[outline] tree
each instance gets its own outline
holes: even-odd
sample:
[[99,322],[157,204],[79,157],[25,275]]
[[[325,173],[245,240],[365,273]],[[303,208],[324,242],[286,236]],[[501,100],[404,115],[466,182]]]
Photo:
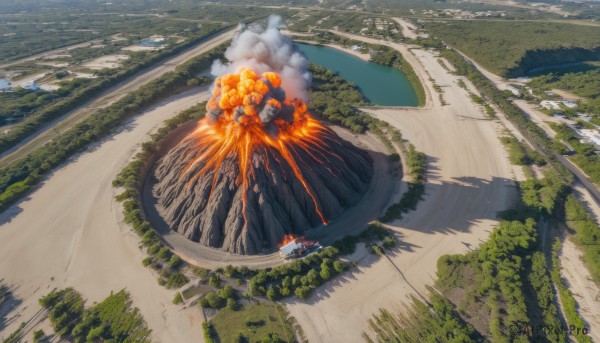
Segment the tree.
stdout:
[[297,296],[302,299],[306,299],[310,296],[311,290],[311,288],[305,286],[301,286],[297,288],[296,288],[295,292],[296,296]]
[[345,266],[343,262],[339,261],[335,261],[333,264],[334,269],[337,273],[341,273],[345,270]]
[[331,277],[331,273],[329,267],[324,267],[326,268],[322,268],[319,274],[320,276],[323,280],[327,280]]
[[232,298],[234,294],[234,290],[231,286],[227,285],[226,284],[219,292],[219,294],[221,298],[226,299]]
[[212,308],[219,308],[223,306],[223,302],[224,302],[223,298],[222,298],[214,292],[209,292],[204,298],[207,302],[208,306]]
[[266,295],[269,300],[274,301],[278,299],[279,297],[279,293],[276,288],[272,284],[267,291]]
[[232,309],[230,310],[235,310],[236,308],[236,301],[232,298],[228,298],[227,301],[227,308]]

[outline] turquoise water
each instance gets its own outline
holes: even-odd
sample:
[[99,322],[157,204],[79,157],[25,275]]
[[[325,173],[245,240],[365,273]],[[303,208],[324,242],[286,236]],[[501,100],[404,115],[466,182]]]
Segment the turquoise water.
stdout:
[[11,86],[8,80],[1,78],[0,79],[0,90],[3,90],[11,88]]
[[148,47],[159,47],[166,44],[166,42],[164,41],[155,41],[151,39],[144,39],[139,42],[138,45]]
[[345,79],[357,85],[373,105],[390,106],[418,106],[418,98],[414,89],[404,74],[400,71],[396,69],[375,63],[365,61],[355,56],[330,47],[316,46],[304,44],[297,44],[300,48],[307,56],[310,61],[314,63],[336,72]]

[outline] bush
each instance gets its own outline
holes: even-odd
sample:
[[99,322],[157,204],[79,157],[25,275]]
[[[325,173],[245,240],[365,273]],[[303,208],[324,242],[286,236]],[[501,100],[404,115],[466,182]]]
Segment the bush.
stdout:
[[334,269],[337,273],[342,273],[345,269],[345,264],[341,261],[334,261],[333,265]]
[[173,301],[172,302],[173,304],[178,305],[183,303],[183,299],[181,293],[179,292],[177,292],[174,297]]
[[172,269],[176,269],[181,266],[183,262],[179,256],[174,254],[173,254],[170,259],[168,263],[168,266]]
[[301,286],[295,289],[295,295],[299,297],[301,299],[306,299],[309,297],[310,297],[311,292],[311,288],[305,286]]
[[227,301],[227,308],[232,309],[230,310],[235,310],[237,308],[236,303],[236,301],[232,298],[228,298]]
[[170,275],[166,283],[167,288],[171,289],[174,288],[179,288],[189,282],[189,278],[184,275],[184,274],[180,272],[177,272]]
[[219,288],[221,283],[220,276],[217,274],[212,274],[209,279],[209,283],[212,287],[217,288]]
[[228,299],[233,297],[234,295],[234,290],[231,286],[227,285],[226,285],[219,291],[219,295],[224,299]]
[[34,343],[39,342],[43,337],[44,339],[45,335],[44,331],[40,329],[41,330],[38,330],[34,331],[33,336],[33,341]]
[[266,295],[269,300],[274,301],[278,299],[279,297],[279,293],[276,288],[272,284],[267,291],[266,294]]
[[214,292],[211,292],[207,294],[204,298],[208,307],[215,308],[215,309],[223,307],[224,303],[224,299]]

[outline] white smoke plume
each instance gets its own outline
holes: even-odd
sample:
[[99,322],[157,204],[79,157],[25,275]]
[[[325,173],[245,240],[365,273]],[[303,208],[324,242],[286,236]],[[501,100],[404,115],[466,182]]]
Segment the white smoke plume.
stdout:
[[225,56],[230,63],[225,64],[217,59],[212,66],[211,73],[216,76],[228,73],[237,73],[240,67],[246,67],[252,69],[258,74],[269,71],[278,73],[282,80],[282,87],[288,98],[298,98],[304,101],[308,101],[308,90],[311,80],[311,75],[308,69],[308,60],[295,44],[290,37],[281,33],[279,29],[285,27],[281,17],[276,15],[271,15],[268,20],[267,28],[263,29],[260,25],[243,26],[241,32],[234,38],[230,47],[226,49]]

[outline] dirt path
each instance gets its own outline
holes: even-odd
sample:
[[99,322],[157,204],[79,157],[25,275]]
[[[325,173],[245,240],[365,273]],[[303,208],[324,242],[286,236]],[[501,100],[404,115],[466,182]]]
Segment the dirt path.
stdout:
[[[513,172],[505,151],[498,139],[502,127],[498,122],[487,119],[481,109],[471,102],[466,91],[457,86],[457,77],[447,72],[429,52],[418,49],[409,52],[407,46],[344,34],[350,38],[398,48],[420,76],[429,95],[429,100],[425,109],[368,109],[370,113],[400,129],[405,137],[428,156],[429,168],[425,199],[419,204],[417,210],[406,215],[404,219],[387,226],[395,231],[400,245],[390,254],[390,260],[367,257],[359,262],[355,273],[341,278],[319,290],[307,302],[290,301],[288,308],[301,325],[311,342],[345,342],[356,341],[364,331],[368,331],[368,319],[381,308],[402,312],[414,291],[425,293],[425,286],[431,284],[435,278],[437,260],[441,255],[463,253],[476,247],[485,240],[497,222],[496,213],[507,208],[516,197],[512,176]],[[442,88],[447,106],[442,106],[429,80],[429,74]]]
[[170,71],[174,71],[177,66],[198,55],[210,50],[232,38],[237,29],[231,29],[202,42],[194,47],[183,52],[154,67],[132,77],[127,80],[120,83],[99,95],[99,97],[49,123],[14,147],[0,155],[0,164],[5,165],[15,161],[25,156],[68,129],[86,118],[97,110],[108,106],[117,101],[126,95],[138,89],[145,84],[157,78]]
[[0,215],[0,261],[0,273],[7,283],[16,287],[14,295],[23,302],[9,315],[16,319],[0,331],[0,337],[5,337],[15,330],[20,323],[34,316],[40,309],[38,299],[53,289],[71,286],[81,292],[90,304],[124,288],[130,292],[135,306],[139,307],[153,332],[155,340],[161,342],[196,342],[202,340],[202,314],[194,308],[182,310],[180,306],[171,304],[175,292],[158,285],[156,275],[147,268],[142,267],[141,262],[145,255],[138,247],[140,239],[125,225],[121,225],[122,206],[114,201],[115,191],[110,184],[118,172],[138,150],[141,142],[146,141],[148,132],[156,129],[164,120],[193,105],[208,98],[207,88],[192,90],[164,101],[143,113],[124,126],[123,130],[75,157],[49,177],[42,186],[27,198]]
[[568,238],[563,240],[561,250],[559,253],[559,258],[561,262],[561,275],[567,280],[568,286],[578,304],[578,312],[583,318],[590,330],[589,335],[594,342],[600,342],[600,289],[593,281],[589,272],[581,260],[582,253],[575,244]]

